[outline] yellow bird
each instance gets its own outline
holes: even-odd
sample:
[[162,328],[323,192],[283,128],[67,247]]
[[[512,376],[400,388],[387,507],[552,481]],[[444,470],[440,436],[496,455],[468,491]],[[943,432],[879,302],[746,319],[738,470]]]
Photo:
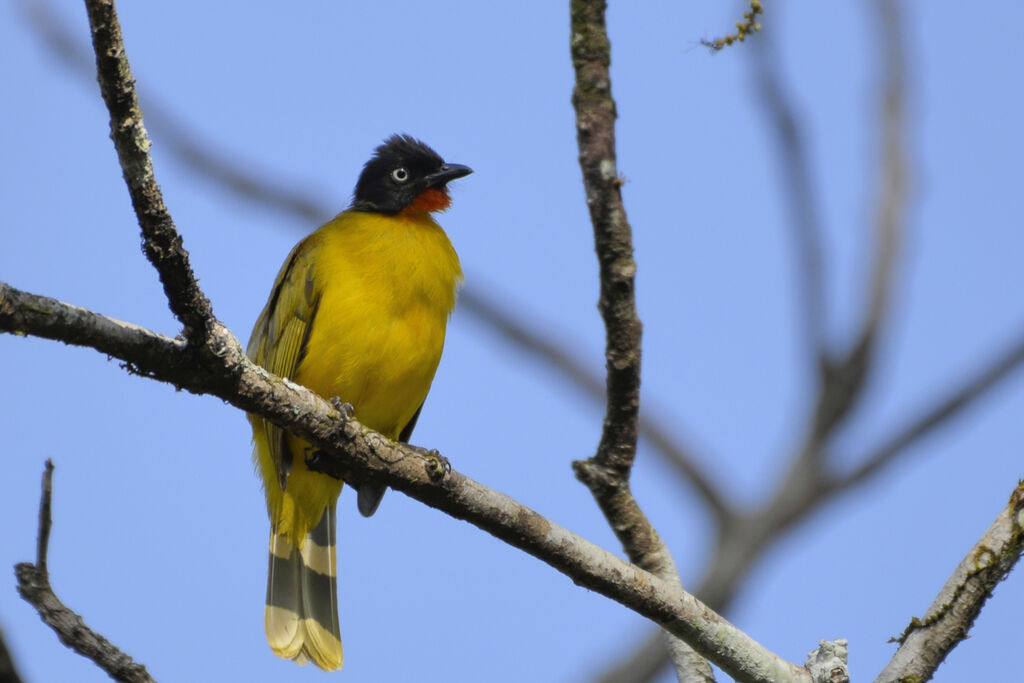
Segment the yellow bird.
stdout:
[[[395,135],[378,147],[358,178],[351,206],[294,246],[275,280],[268,302],[256,322],[247,351],[251,360],[328,398],[337,397],[353,406],[356,419],[392,440],[408,441],[441,358],[446,328],[462,278],[459,260],[446,234],[430,214],[451,205],[446,183],[472,173],[469,167],[447,163],[426,144],[405,135]],[[273,653],[303,664],[310,660],[324,670],[337,670],[344,663],[337,609],[335,508],[343,482],[306,468],[310,444],[251,414],[255,459],[263,481],[271,524],[265,629]],[[358,508],[365,517],[374,514],[386,487],[370,482],[350,481],[358,492]]]

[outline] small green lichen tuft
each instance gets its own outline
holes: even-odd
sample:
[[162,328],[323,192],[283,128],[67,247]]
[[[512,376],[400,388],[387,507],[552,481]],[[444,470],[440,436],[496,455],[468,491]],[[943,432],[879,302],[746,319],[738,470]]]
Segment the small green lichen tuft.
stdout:
[[702,39],[701,44],[710,49],[713,54],[736,42],[743,42],[747,36],[755,33],[761,30],[761,24],[755,19],[764,12],[761,0],[750,0],[750,9],[743,14],[744,21],[736,23],[737,32],[712,40]]

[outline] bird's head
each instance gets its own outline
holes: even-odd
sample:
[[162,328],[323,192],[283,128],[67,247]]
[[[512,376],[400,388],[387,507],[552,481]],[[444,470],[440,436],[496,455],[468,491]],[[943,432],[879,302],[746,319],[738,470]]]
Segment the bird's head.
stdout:
[[457,164],[448,164],[429,146],[407,135],[394,135],[376,149],[374,155],[365,165],[355,188],[352,209],[389,214],[404,212],[424,212],[441,211],[447,209],[451,201],[447,188],[448,182],[472,173],[469,167]]

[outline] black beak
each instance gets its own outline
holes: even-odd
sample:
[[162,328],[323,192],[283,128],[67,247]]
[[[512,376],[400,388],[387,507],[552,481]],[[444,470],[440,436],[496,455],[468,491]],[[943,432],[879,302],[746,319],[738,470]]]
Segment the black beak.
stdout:
[[444,164],[439,171],[429,175],[425,178],[427,187],[432,187],[443,186],[451,181],[471,174],[473,170],[467,166],[458,164]]

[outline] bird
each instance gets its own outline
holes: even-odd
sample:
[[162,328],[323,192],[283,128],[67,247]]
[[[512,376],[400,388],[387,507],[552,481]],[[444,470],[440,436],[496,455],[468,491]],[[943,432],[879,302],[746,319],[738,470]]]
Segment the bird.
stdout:
[[[362,424],[393,440],[407,443],[415,426],[441,358],[446,329],[462,279],[461,263],[446,233],[431,215],[451,206],[448,183],[473,172],[468,166],[446,162],[430,146],[405,134],[395,134],[378,146],[360,173],[349,207],[299,242],[287,256],[254,327],[246,352],[250,359],[272,373],[305,386],[326,399],[344,401]],[[267,640],[274,654],[304,664],[311,661],[326,671],[341,669],[344,659],[337,608],[336,509],[343,482],[308,468],[306,460],[314,451],[309,443],[250,413],[255,463],[263,484],[271,525],[267,593],[264,620]],[[387,487],[371,481],[349,481],[357,491],[357,507],[363,516],[373,515]]]

